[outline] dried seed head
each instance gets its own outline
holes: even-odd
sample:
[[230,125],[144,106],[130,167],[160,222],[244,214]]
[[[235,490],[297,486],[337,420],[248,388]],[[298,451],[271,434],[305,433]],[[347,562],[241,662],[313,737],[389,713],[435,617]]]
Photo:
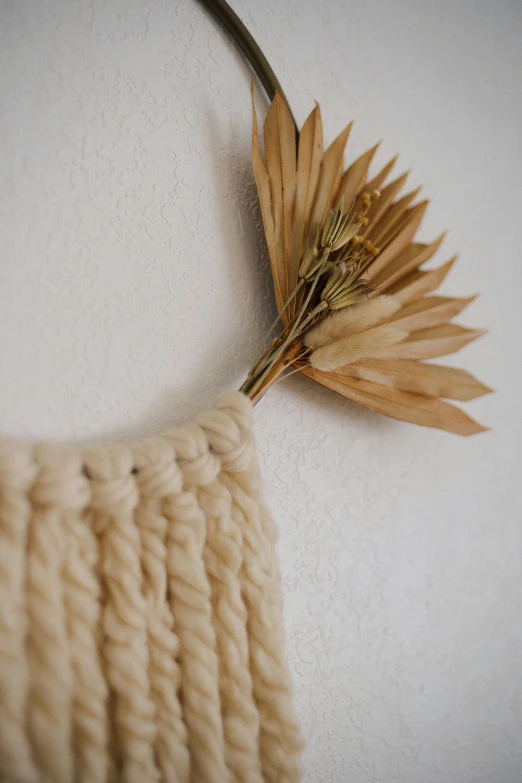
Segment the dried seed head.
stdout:
[[372,290],[367,281],[361,277],[361,259],[356,259],[349,265],[345,262],[340,264],[336,264],[330,273],[321,294],[321,300],[326,303],[327,307],[332,310],[339,309],[353,303],[362,297],[366,296]]
[[400,301],[392,296],[382,295],[367,301],[340,309],[325,318],[318,324],[308,331],[304,340],[306,346],[313,348],[318,348],[356,333],[364,331],[380,324],[392,317],[400,309]]
[[353,304],[364,301],[372,291],[372,287],[362,280],[349,289],[339,293],[335,296],[327,303],[330,310],[336,310],[341,309]]
[[328,303],[342,285],[346,277],[345,267],[342,265],[336,265],[331,271],[322,292],[321,297],[322,300]]
[[398,343],[407,337],[407,332],[386,324],[336,341],[312,351],[309,362],[313,368],[325,372],[331,372],[359,360],[371,357],[375,353]]
[[369,220],[366,216],[361,213],[356,213],[355,217],[355,221],[360,224],[363,228],[366,228],[369,224]]
[[327,248],[333,252],[343,247],[357,231],[359,227],[358,223],[354,221],[353,216],[349,213],[344,214],[344,204],[342,199],[339,206],[336,211],[330,210],[322,232],[321,241],[322,248]]
[[299,268],[299,278],[309,279],[315,272],[321,263],[317,246],[313,245],[312,247],[308,248],[304,255]]

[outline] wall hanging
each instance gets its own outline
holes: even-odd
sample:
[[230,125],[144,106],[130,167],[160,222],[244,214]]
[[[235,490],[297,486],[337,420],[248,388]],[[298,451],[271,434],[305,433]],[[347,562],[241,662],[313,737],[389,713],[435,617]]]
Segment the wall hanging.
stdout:
[[0,439],[0,778],[11,783],[197,782],[292,783],[301,779],[302,738],[293,708],[290,676],[285,662],[281,583],[275,550],[276,528],[263,501],[252,436],[252,408],[273,384],[295,371],[378,413],[463,435],[478,433],[484,428],[448,400],[467,401],[490,390],[466,371],[424,362],[456,351],[482,333],[451,323],[473,299],[434,295],[452,267],[454,259],[427,271],[423,267],[440,247],[442,236],[427,244],[414,241],[426,207],[416,191],[402,195],[406,174],[389,181],[395,159],[370,179],[368,172],[376,147],[343,168],[349,125],[323,153],[321,114],[317,105],[298,134],[287,100],[254,41],[224,1],[206,2],[242,48],[272,100],[264,124],[264,159],[259,148],[258,127],[253,101],[253,164],[273,278],[278,315],[264,353],[253,366],[240,391],[223,394],[211,409],[184,427],[140,443],[83,449]]

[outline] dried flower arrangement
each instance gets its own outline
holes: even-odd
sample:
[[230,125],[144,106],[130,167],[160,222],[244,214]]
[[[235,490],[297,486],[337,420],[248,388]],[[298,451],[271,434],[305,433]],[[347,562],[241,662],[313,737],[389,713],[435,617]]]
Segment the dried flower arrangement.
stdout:
[[296,140],[295,124],[286,102],[277,91],[264,121],[264,161],[260,151],[256,114],[252,95],[253,120],[252,159],[272,273],[281,330],[251,370],[240,390],[255,402],[288,371],[299,373],[372,410],[395,418],[463,435],[472,435],[486,429],[445,399],[467,401],[492,391],[466,371],[423,361],[454,353],[484,333],[451,323],[476,297],[459,298],[431,295],[444,281],[456,258],[432,270],[421,269],[442,244],[444,234],[428,244],[414,241],[428,202],[415,202],[419,189],[400,196],[408,174],[386,182],[397,158],[393,158],[374,178],[368,180],[368,171],[377,146],[372,147],[343,171],[343,157],[352,124],[348,125],[323,154],[322,122],[319,105],[310,114]]

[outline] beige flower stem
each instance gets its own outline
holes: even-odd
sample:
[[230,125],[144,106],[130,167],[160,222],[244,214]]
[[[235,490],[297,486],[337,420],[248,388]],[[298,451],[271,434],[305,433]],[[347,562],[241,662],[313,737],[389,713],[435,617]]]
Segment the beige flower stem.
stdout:
[[298,359],[303,349],[303,343],[300,339],[291,349],[274,364],[268,373],[266,373],[262,382],[258,387],[256,391],[253,391],[248,395],[255,405],[271,386],[275,384],[281,377],[282,373]]
[[[280,354],[297,335],[301,321],[306,312],[318,282],[323,273],[327,258],[327,256],[324,258],[313,279],[305,301],[296,315],[294,323],[290,321],[285,328],[290,330],[281,347],[275,354],[271,355],[271,351],[284,336],[284,331],[276,339],[252,369],[247,380],[241,388],[242,392],[249,379],[260,374],[266,367],[271,366],[275,358],[279,356]],[[305,324],[311,320],[310,316],[314,317],[326,308],[326,303],[322,303],[307,318]],[[290,302],[295,296],[300,287],[299,283],[289,299]],[[278,320],[288,305],[288,301],[281,312],[278,316]],[[306,282],[306,278],[302,278],[302,281]]]
[[306,282],[306,278],[302,277],[286,301],[282,309],[278,314],[275,320],[269,329],[268,336],[272,333],[278,322],[280,321],[283,314],[287,309],[289,305],[292,301],[297,295],[299,291]]
[[[259,389],[263,388],[268,378],[271,378],[271,372],[282,363],[278,373],[278,376],[288,364],[287,357],[291,355],[295,357],[290,361],[293,361],[302,346],[302,341],[296,344],[298,349],[294,356],[295,345],[290,352],[286,351],[297,337],[296,333],[299,328],[300,335],[305,329],[327,306],[326,302],[322,301],[312,310],[299,327],[298,323],[295,324],[281,346],[268,356],[263,365],[256,374],[249,377],[240,389],[243,392],[252,399],[258,398]],[[272,379],[266,388],[273,382]]]

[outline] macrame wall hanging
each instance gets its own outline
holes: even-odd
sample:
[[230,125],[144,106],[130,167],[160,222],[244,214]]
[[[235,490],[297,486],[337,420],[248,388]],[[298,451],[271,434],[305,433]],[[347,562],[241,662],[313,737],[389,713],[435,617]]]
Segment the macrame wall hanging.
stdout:
[[252,437],[252,407],[275,382],[295,371],[379,413],[463,435],[479,433],[483,428],[446,399],[469,400],[490,390],[465,371],[423,362],[458,350],[481,333],[450,323],[472,300],[433,296],[455,260],[426,271],[421,268],[441,246],[441,237],[428,245],[413,241],[427,204],[416,201],[417,191],[400,196],[407,175],[387,183],[394,160],[372,179],[368,174],[375,147],[344,169],[343,160],[349,125],[323,154],[320,107],[315,107],[299,134],[287,103],[268,64],[241,23],[224,2],[206,2],[245,52],[272,100],[264,125],[264,160],[259,149],[255,110],[253,121],[253,165],[274,281],[279,329],[239,391],[222,395],[212,409],[185,427],[134,445],[115,445],[84,450],[0,439],[0,779],[6,783],[103,783],[107,781],[185,783],[293,783],[301,779],[301,734],[293,709],[290,677],[285,661],[280,574],[275,552],[276,528],[263,502]]

